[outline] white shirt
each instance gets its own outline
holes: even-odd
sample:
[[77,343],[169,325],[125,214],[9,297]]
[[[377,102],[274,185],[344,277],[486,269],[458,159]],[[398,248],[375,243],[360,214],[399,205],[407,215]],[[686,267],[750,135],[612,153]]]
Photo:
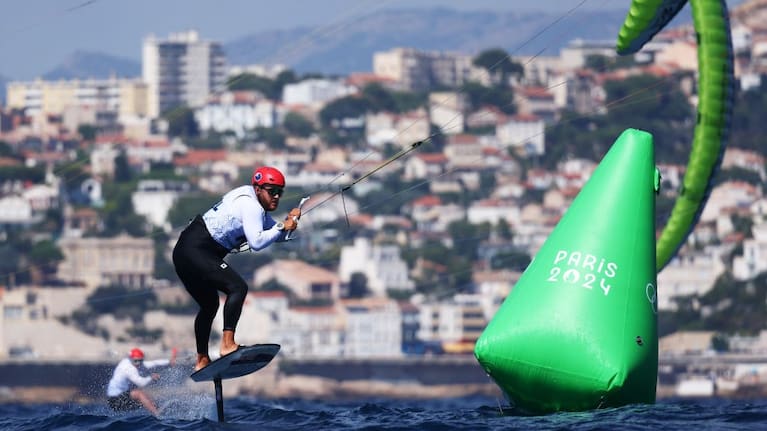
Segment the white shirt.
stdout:
[[264,209],[259,202],[255,193],[254,187],[246,185],[234,189],[224,195],[221,201],[204,213],[202,217],[209,232],[213,239],[229,250],[238,249],[246,240],[251,250],[260,250],[277,241],[284,241],[284,231],[278,228],[275,221]]
[[111,379],[108,385],[107,392],[107,396],[112,397],[117,396],[131,389],[131,385],[138,387],[144,387],[152,381],[151,375],[142,375],[139,368],[143,371],[156,367],[168,365],[170,361],[166,359],[162,359],[151,361],[146,361],[138,367],[134,366],[129,358],[125,358],[118,363],[114,371]]

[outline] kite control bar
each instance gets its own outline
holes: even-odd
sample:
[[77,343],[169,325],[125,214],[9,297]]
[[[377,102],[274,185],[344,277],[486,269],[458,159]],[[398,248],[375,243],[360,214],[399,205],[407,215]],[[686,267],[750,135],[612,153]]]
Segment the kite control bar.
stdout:
[[[310,196],[304,196],[300,201],[297,208],[301,210],[303,205],[310,199]],[[285,240],[289,240],[292,239],[292,235],[294,231],[289,231],[286,235]],[[298,217],[293,217],[296,222],[298,221]]]

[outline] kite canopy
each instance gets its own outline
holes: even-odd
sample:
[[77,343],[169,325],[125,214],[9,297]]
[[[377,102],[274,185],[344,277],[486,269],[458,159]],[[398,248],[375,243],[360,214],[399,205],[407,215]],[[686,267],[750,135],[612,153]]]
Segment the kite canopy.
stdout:
[[[657,265],[659,271],[672,259],[698,221],[710,193],[715,175],[720,165],[728,138],[734,93],[733,55],[727,6],[725,0],[690,0],[698,44],[698,104],[696,125],[687,169],[677,201],[656,245]],[[688,0],[633,0],[629,12],[619,33],[617,44],[617,52],[622,55],[636,52],[668,23],[682,8]]]

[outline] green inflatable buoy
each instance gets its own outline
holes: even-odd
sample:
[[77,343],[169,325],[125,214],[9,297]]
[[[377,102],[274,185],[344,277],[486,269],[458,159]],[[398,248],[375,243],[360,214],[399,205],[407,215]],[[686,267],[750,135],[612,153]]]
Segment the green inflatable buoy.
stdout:
[[479,363],[516,407],[531,413],[546,413],[560,411],[580,411],[638,403],[654,403],[658,368],[655,231],[655,196],[659,187],[660,177],[654,165],[654,151],[652,134],[629,128],[621,134],[550,235],[476,343],[475,355]]

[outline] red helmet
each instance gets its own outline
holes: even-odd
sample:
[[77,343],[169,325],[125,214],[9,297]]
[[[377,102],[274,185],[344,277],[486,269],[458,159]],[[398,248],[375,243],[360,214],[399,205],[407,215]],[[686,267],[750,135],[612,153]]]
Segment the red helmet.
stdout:
[[138,348],[135,348],[130,351],[129,357],[132,359],[144,359],[144,354],[142,350]]
[[252,185],[261,185],[268,184],[275,185],[281,187],[285,187],[285,179],[283,175],[280,171],[275,168],[271,167],[260,167],[255,170],[252,177]]

